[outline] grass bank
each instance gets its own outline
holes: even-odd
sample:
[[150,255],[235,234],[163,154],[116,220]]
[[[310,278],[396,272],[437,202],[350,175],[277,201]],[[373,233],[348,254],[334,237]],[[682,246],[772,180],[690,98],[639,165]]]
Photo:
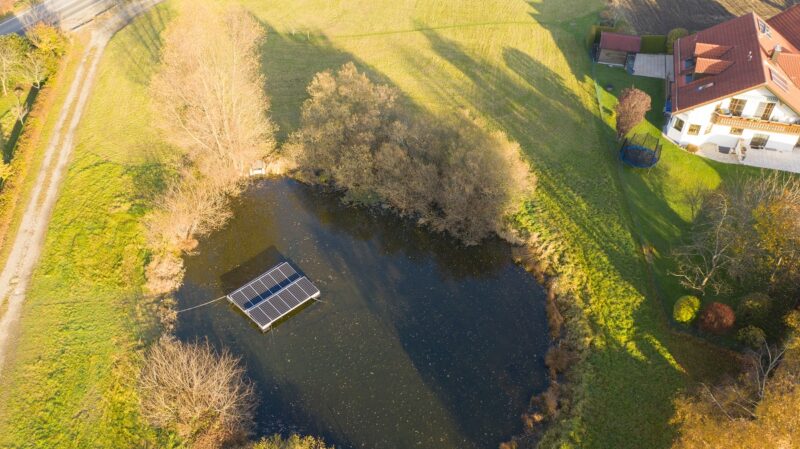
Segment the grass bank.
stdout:
[[[672,330],[640,246],[644,234],[656,244],[659,233],[683,233],[672,184],[682,182],[682,164],[703,164],[666,150],[661,167],[666,175],[620,172],[613,135],[596,102],[596,87],[583,39],[602,0],[508,2],[500,0],[465,0],[456,7],[433,0],[271,1],[241,0],[269,29],[263,63],[273,114],[283,138],[297,126],[307,84],[317,72],[353,61],[378,80],[395,85],[416,107],[433,114],[452,114],[465,106],[519,142],[540,180],[536,198],[518,219],[548,251],[562,288],[572,296],[573,327],[586,326],[580,343],[589,346],[588,356],[576,367],[574,406],[550,432],[545,442],[583,448],[660,448],[671,443],[672,396],[691,382],[713,377],[727,366],[714,347]],[[160,162],[167,150],[150,127],[146,86],[158,49],[158,31],[164,24],[163,8],[135,22],[113,40],[101,67],[100,78],[80,132],[79,145],[51,226],[41,266],[34,279],[23,318],[20,343],[10,380],[5,385],[8,406],[0,415],[0,446],[19,447],[32,440],[45,446],[137,447],[156,438],[139,420],[132,383],[140,337],[149,329],[139,298],[144,258],[141,218],[161,180]],[[709,165],[702,182],[725,176],[722,168]],[[641,183],[659,196],[637,198]]]
[[149,206],[148,195],[159,178],[159,157],[166,149],[150,126],[146,79],[157,59],[158,12],[122,31],[110,44],[101,64],[98,79],[79,131],[74,156],[53,215],[39,267],[33,276],[23,312],[16,346],[0,384],[3,406],[0,410],[0,447],[168,447],[167,436],[155,435],[140,419],[134,386],[141,343],[155,327],[154,316],[141,294],[145,256],[141,218]]

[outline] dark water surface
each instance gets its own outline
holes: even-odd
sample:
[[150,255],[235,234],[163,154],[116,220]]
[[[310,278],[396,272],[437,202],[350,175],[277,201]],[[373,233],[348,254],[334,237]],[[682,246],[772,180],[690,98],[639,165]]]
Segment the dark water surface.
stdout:
[[283,259],[289,260],[321,289],[321,300],[292,315],[269,333],[263,334],[232,306],[223,301],[179,315],[177,334],[184,340],[207,337],[213,344],[226,346],[246,363],[249,376],[256,382],[260,400],[257,418],[259,433],[295,431],[323,436],[341,448],[400,449],[495,449],[498,443],[520,430],[520,416],[532,395],[546,388],[546,375],[543,358],[548,343],[543,290],[528,273],[512,263],[509,246],[497,241],[468,249],[395,218],[343,206],[335,196],[289,181],[261,181],[235,203],[235,217],[226,228],[200,243],[196,255],[187,258],[185,284],[178,294],[181,309],[226,294]]

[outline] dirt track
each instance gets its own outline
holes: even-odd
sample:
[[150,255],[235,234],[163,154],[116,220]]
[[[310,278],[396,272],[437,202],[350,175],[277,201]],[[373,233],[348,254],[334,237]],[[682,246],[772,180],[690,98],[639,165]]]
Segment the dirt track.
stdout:
[[679,27],[686,28],[692,31],[698,31],[726,20],[753,11],[762,16],[768,18],[789,7],[800,2],[800,0],[618,0],[619,7],[626,19],[640,34],[666,34],[669,30]]
[[7,301],[6,311],[0,319],[0,375],[2,375],[2,366],[11,337],[19,320],[30,278],[38,262],[49,222],[74,146],[75,133],[82,116],[92,89],[100,60],[111,37],[133,18],[163,0],[142,0],[119,10],[112,16],[108,18],[93,32],[91,41],[85,50],[47,148],[19,228],[13,242],[12,250],[0,276],[0,307]]

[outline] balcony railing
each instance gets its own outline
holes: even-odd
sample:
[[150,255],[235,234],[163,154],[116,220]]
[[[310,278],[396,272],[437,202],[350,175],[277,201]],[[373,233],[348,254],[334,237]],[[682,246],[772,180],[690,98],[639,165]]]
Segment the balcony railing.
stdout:
[[738,128],[794,135],[800,135],[800,124],[793,124],[770,121],[753,118],[746,118],[737,116],[727,115],[719,111],[715,111],[712,117],[712,123],[717,125],[728,126]]

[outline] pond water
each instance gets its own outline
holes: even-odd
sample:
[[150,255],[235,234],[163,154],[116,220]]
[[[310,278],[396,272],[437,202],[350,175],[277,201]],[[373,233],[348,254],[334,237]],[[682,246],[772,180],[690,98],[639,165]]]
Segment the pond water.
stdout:
[[180,315],[176,335],[185,340],[208,338],[214,345],[223,346],[242,358],[258,390],[257,433],[294,432],[319,435],[340,448],[495,449],[500,442],[521,430],[520,418],[531,396],[545,389],[547,375],[543,360],[548,342],[543,290],[531,276],[512,262],[509,246],[497,240],[470,249],[393,217],[343,205],[336,196],[287,180],[260,181],[234,204],[234,216],[226,228],[201,242],[194,256],[187,257],[185,284],[178,294],[180,309],[192,306],[225,294],[284,259],[303,271],[322,290],[321,301],[310,304],[264,335],[232,305],[222,301]]

